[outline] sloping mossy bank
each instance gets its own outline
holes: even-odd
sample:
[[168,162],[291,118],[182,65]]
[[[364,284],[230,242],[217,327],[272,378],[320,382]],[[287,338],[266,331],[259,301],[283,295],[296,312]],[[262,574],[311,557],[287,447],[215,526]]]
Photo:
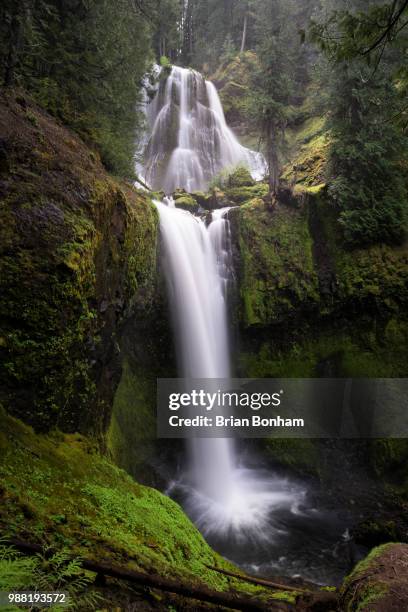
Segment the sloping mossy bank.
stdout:
[[125,183],[116,181],[105,172],[96,155],[76,136],[61,126],[36,106],[21,92],[10,92],[0,97],[0,282],[1,301],[0,320],[1,401],[10,412],[41,430],[57,426],[66,431],[92,432],[100,438],[109,423],[114,391],[120,379],[121,359],[118,339],[121,326],[135,311],[141,317],[152,309],[155,294],[156,274],[157,213],[148,198]]
[[[209,570],[207,565],[234,570],[233,566],[211,550],[202,537],[177,504],[157,491],[137,484],[124,472],[100,454],[90,439],[78,434],[34,434],[31,428],[0,410],[0,527],[2,536],[65,549],[75,556],[171,578],[178,578],[193,584],[204,584],[218,591],[234,589],[259,596],[293,601],[296,593],[271,593]],[[127,593],[126,586],[114,582],[109,586],[114,592],[112,605],[120,606]],[[167,609],[157,594],[154,598],[154,609]]]

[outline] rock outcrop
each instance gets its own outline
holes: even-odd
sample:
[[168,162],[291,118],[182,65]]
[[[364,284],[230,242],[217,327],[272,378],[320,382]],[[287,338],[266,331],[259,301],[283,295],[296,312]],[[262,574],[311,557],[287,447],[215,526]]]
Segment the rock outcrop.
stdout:
[[105,172],[96,154],[77,137],[36,106],[22,93],[9,93],[0,97],[0,135],[1,153],[0,174],[0,280],[1,304],[0,318],[1,402],[7,410],[40,430],[59,427],[63,431],[92,433],[101,438],[109,425],[114,393],[121,375],[121,358],[118,340],[121,328],[129,317],[147,312],[153,303],[156,283],[157,213],[147,196],[126,183],[116,181]]

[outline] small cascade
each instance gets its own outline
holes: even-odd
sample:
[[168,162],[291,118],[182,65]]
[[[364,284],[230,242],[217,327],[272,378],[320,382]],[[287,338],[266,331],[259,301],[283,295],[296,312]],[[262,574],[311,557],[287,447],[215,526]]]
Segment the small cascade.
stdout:
[[221,103],[215,86],[196,71],[179,67],[173,67],[169,76],[161,81],[157,93],[146,109],[150,135],[145,151],[145,166],[144,179],[154,189],[161,189],[170,194],[177,188],[183,188],[187,191],[206,190],[210,182],[221,170],[242,164],[248,167],[255,179],[261,179],[265,173],[265,161],[262,154],[243,147],[227,125]]

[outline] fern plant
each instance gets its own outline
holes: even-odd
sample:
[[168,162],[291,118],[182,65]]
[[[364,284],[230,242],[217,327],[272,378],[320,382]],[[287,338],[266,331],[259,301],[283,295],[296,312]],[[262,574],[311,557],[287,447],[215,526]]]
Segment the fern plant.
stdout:
[[[39,592],[65,592],[69,595],[67,603],[56,604],[47,609],[52,611],[69,610],[95,610],[102,596],[91,588],[92,578],[90,574],[85,573],[81,565],[81,557],[73,558],[65,548],[49,556],[46,549],[43,554],[28,557],[24,556],[0,539],[0,591],[25,590],[31,590]],[[3,608],[4,612],[12,612],[23,609],[15,605]],[[30,609],[25,606],[24,610]]]

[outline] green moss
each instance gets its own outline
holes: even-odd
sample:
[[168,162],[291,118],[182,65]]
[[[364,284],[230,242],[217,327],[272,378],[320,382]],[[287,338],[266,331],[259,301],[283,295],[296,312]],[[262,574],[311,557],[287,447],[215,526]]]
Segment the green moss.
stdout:
[[229,174],[227,182],[229,188],[252,187],[255,185],[255,182],[247,168],[243,166],[238,166],[234,171]]
[[243,186],[237,187],[233,186],[229,187],[228,185],[224,188],[225,194],[228,200],[233,204],[237,205],[241,205],[246,203],[256,198],[261,198],[267,195],[269,189],[267,183],[257,183],[251,186]]
[[[217,564],[220,560],[208,547],[198,532],[184,515],[176,503],[154,490],[138,485],[126,474],[97,453],[87,439],[78,435],[34,436],[29,428],[2,414],[1,426],[8,439],[7,451],[2,455],[0,466],[3,499],[8,499],[7,505],[2,504],[1,519],[11,533],[17,533],[23,528],[36,540],[41,534],[57,541],[71,542],[78,552],[87,556],[106,556],[104,549],[123,561],[130,557],[141,568],[163,572],[164,575],[190,573],[207,578],[215,586],[226,582],[204,568],[204,563]],[[26,506],[31,508],[29,519],[23,514]],[[63,521],[56,521],[52,518],[61,515],[67,518]]]
[[342,610],[367,612],[371,610],[398,610],[404,607],[406,599],[406,562],[407,546],[403,544],[389,543],[373,549],[365,559],[358,564],[344,582],[340,594],[340,606]]
[[116,463],[132,475],[139,474],[146,470],[146,464],[153,453],[156,434],[155,402],[156,390],[156,372],[148,371],[139,364],[131,362],[126,357],[123,363],[121,380],[115,395],[112,416],[107,437],[108,447]]
[[211,194],[209,193],[205,193],[200,191],[196,191],[191,194],[191,195],[198,204],[200,206],[205,209],[206,209],[210,208],[210,204],[209,202],[211,198]]
[[[352,321],[337,321],[335,325],[327,323],[326,325],[309,323],[294,335],[287,333],[283,341],[277,336],[272,344],[266,340],[262,342],[253,351],[253,347],[243,348],[239,361],[239,368],[242,375],[250,377],[284,377],[305,378],[319,376],[326,363],[332,375],[340,377],[386,378],[403,377],[406,373],[406,345],[400,345],[384,338],[381,324],[357,315]],[[401,325],[408,326],[408,322],[400,321]]]
[[[335,211],[330,207],[325,198],[319,197],[314,202],[315,211],[319,218],[324,236],[324,240],[336,275],[337,289],[337,300],[342,301],[348,300],[361,305],[365,303],[389,313],[397,313],[408,304],[408,243],[397,247],[391,247],[383,244],[379,244],[368,248],[350,250],[345,248]],[[391,327],[388,333],[393,333]]]
[[377,562],[381,557],[385,553],[393,547],[394,543],[387,543],[371,550],[369,554],[361,561],[356,565],[351,574],[343,581],[342,591],[345,592],[357,581],[362,581],[363,577],[366,582],[359,582],[358,596],[354,596],[351,600],[347,597],[347,606],[346,610],[360,612],[364,612],[369,609],[367,606],[381,602],[382,598],[389,592],[389,586],[376,577],[370,579],[370,572],[377,567]]
[[356,565],[352,572],[345,580],[344,584],[346,584],[355,578],[360,576],[366,572],[379,557],[391,547],[393,546],[393,543],[388,543],[377,547],[371,550],[369,554],[361,561]]
[[176,196],[175,203],[176,207],[193,213],[198,211],[198,204],[192,195],[188,194],[184,194],[186,195]]
[[317,276],[313,267],[312,242],[308,229],[308,218],[303,210],[298,211],[279,206],[271,213],[259,201],[241,207],[238,214],[238,223],[241,276],[240,290],[242,302],[242,320],[245,326],[273,324],[287,317],[294,317],[300,304],[304,310],[315,308],[319,300]]
[[385,586],[380,585],[376,586],[367,585],[367,587],[360,590],[359,596],[359,600],[356,607],[348,608],[359,612],[366,612],[371,609],[371,607],[377,603],[377,604],[381,605],[381,602],[384,596],[388,593],[389,589]]
[[304,122],[287,132],[288,144],[288,160],[283,169],[282,175],[282,179],[291,184],[297,184],[305,188],[309,188],[320,184],[325,183],[325,177],[330,137],[325,125],[326,121],[326,117],[319,117],[313,116],[307,118]]
[[233,566],[211,550],[198,531],[184,514],[178,504],[153,489],[137,484],[124,472],[98,453],[92,442],[83,436],[55,433],[48,435],[34,435],[31,429],[1,412],[0,424],[4,448],[0,458],[1,497],[0,520],[3,536],[16,537],[23,533],[26,540],[68,549],[72,554],[148,572],[196,583],[203,583],[214,589],[245,591],[267,598],[270,594],[261,589],[224,576],[208,569],[207,565],[233,570]]
[[[11,411],[42,430],[56,425],[67,430],[92,431],[100,437],[107,424],[114,390],[120,373],[120,361],[115,353],[116,339],[121,324],[136,305],[149,309],[153,300],[156,272],[157,213],[145,195],[113,180],[81,141],[34,107],[29,110],[38,120],[34,136],[32,122],[18,104],[0,99],[1,121],[12,127],[8,142],[12,169],[8,176],[8,195],[2,202],[0,214],[0,290],[2,297],[0,308],[0,358],[2,362],[0,400]],[[102,383],[109,370],[110,385]]]
[[268,456],[282,465],[293,469],[297,472],[302,474],[319,475],[319,455],[318,448],[312,440],[306,439],[272,439],[264,440],[263,446]]

